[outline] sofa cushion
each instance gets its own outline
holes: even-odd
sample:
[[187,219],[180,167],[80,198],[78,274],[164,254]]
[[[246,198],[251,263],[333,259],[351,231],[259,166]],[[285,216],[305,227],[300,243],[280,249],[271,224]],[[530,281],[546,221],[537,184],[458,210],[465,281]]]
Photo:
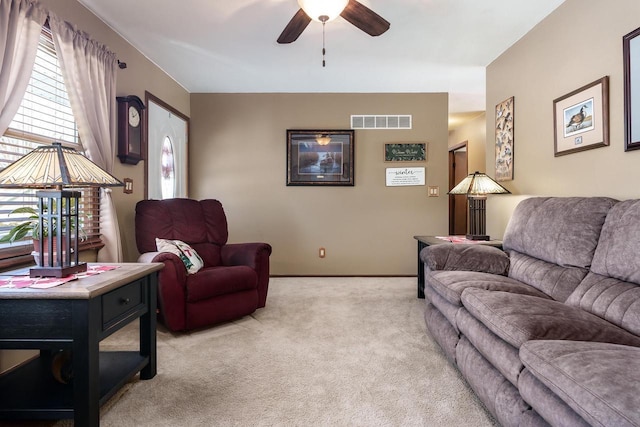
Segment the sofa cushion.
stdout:
[[198,253],[201,257],[204,263],[204,267],[216,267],[222,265],[221,246],[211,243],[195,243],[191,245]]
[[509,251],[511,263],[509,277],[527,284],[536,288],[558,301],[565,302],[569,296],[576,288],[587,274],[588,270],[574,267],[565,267],[555,264],[520,253],[514,250]]
[[458,330],[453,328],[453,327],[440,311],[431,304],[427,303],[425,307],[424,316],[427,328],[434,340],[439,344],[445,355],[455,366],[456,363],[456,347],[459,341],[460,337]]
[[524,402],[520,396],[517,389],[490,363],[481,355],[465,336],[462,336],[456,348],[456,362],[465,379],[484,404],[503,426],[519,426],[522,417],[529,409],[529,405]]
[[507,292],[486,291],[482,289],[466,288],[462,295],[462,301],[465,308],[477,319],[493,332],[516,348],[520,348],[523,343],[530,340],[541,340],[548,339],[604,342],[640,346],[640,338],[592,314],[556,301],[525,295],[520,295]]
[[218,296],[242,291],[246,290],[257,289],[257,275],[255,271],[249,267],[245,266],[233,266],[231,267],[222,267],[204,268],[196,274],[188,276],[186,281],[187,295],[187,302],[194,302]]
[[587,427],[590,425],[570,407],[554,393],[537,379],[526,367],[519,376],[518,381],[518,389],[524,400],[534,408],[535,412],[551,425],[561,427]]
[[509,258],[506,253],[495,247],[485,245],[471,244],[441,244],[439,245],[432,245],[423,249],[420,254],[422,260],[429,269],[433,271],[440,270],[462,270],[482,272],[507,276],[509,268]]
[[610,344],[563,341],[544,341],[524,343],[520,351],[520,356],[530,372],[575,411],[592,425],[633,426],[640,426],[640,373],[640,348]]
[[458,306],[462,306],[461,298],[462,292],[466,289],[471,287],[489,290],[503,291],[536,296],[543,298],[548,298],[544,293],[528,285],[511,278],[503,276],[479,272],[467,271],[432,271],[425,278],[427,286],[431,286],[440,295],[450,303]]
[[568,299],[567,303],[597,315],[640,336],[640,259],[637,255],[640,251],[640,200],[626,200],[618,203],[612,208],[607,216],[594,257],[590,273]]
[[438,309],[441,313],[450,323],[455,329],[457,333],[458,331],[456,321],[456,317],[458,310],[462,308],[461,303],[460,305],[452,304],[435,291],[431,286],[425,286],[424,292],[426,301]]
[[503,248],[507,251],[513,250],[560,266],[586,268],[590,266],[605,218],[610,208],[617,202],[613,199],[601,197],[586,198],[582,197],[535,197],[524,200],[518,204],[505,231],[503,244]]
[[607,216],[593,260],[591,271],[600,275],[613,277],[623,281],[640,284],[640,257],[636,255],[640,252],[640,204],[640,200],[628,200],[617,203],[611,210]]
[[485,326],[471,315],[465,308],[458,309],[457,323],[459,329],[465,337],[469,340],[482,356],[486,359],[507,379],[515,386],[517,386],[518,377],[523,367],[517,349],[503,340],[492,332]]
[[590,272],[580,285],[565,302],[569,305],[576,307],[594,314],[637,335],[640,335],[640,287],[634,283],[627,282],[610,277],[603,276]]

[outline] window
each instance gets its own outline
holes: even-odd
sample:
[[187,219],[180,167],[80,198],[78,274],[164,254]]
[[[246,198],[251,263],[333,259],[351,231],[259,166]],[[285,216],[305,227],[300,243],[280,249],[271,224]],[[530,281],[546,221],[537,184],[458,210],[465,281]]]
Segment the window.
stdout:
[[[82,152],[76,123],[73,115],[50,31],[46,28],[42,31],[35,63],[27,90],[17,113],[6,132],[0,138],[0,170],[4,168],[22,156],[41,145],[56,141]],[[24,214],[11,214],[17,207],[26,206],[37,208],[37,200],[34,190],[16,189],[0,189],[0,237],[5,235],[16,224],[26,219]],[[84,248],[99,241],[99,189],[82,189],[79,214],[84,240],[80,246]],[[0,259],[19,257],[23,263],[32,250],[29,241],[22,244],[4,244],[0,246]],[[2,268],[9,264],[0,262]]]
[[165,136],[162,147],[161,162],[161,185],[162,199],[166,199],[175,197],[175,169],[173,151],[171,140],[168,136]]

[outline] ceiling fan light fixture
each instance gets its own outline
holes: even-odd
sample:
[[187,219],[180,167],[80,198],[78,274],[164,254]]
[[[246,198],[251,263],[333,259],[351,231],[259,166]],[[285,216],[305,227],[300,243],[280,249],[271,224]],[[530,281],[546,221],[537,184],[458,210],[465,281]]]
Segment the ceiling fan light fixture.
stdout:
[[346,7],[350,0],[298,0],[298,4],[311,19],[318,22],[328,22],[338,17]]

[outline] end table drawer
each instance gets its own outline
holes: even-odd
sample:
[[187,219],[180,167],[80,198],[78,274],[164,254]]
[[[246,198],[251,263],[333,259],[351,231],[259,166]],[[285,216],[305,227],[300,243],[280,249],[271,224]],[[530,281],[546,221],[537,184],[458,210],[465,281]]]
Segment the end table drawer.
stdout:
[[118,320],[122,316],[131,311],[137,309],[140,305],[144,305],[144,289],[142,280],[138,280],[104,295],[102,300],[103,326],[105,329],[111,323]]

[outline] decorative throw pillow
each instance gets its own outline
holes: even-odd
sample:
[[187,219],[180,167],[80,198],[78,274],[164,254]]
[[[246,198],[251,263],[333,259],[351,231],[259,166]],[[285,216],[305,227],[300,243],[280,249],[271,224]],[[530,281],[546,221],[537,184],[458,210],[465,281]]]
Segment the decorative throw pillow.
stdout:
[[187,244],[179,240],[169,240],[156,238],[156,242],[157,250],[161,252],[168,252],[177,255],[183,262],[189,274],[193,274],[199,271],[204,265],[202,258],[198,255],[196,251]]

